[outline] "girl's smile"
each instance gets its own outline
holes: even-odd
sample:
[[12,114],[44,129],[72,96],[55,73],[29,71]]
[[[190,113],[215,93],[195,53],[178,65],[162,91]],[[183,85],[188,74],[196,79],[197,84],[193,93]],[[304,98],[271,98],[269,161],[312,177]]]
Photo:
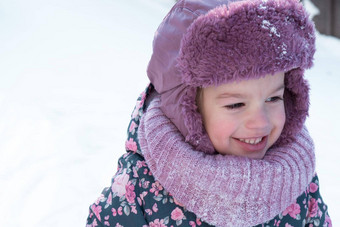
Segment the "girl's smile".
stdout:
[[236,140],[239,144],[240,148],[244,150],[246,152],[261,152],[266,147],[268,140],[268,136],[263,136],[265,137],[261,137],[249,139],[236,139]]

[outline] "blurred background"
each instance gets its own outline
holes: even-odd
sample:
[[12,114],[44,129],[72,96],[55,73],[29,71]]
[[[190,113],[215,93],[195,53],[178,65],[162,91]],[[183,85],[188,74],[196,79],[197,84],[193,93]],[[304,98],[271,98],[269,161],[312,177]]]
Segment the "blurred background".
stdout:
[[[42,226],[84,226],[90,204],[95,201],[105,186],[109,186],[112,175],[116,172],[118,158],[125,152],[124,147],[127,127],[136,99],[148,84],[146,69],[152,50],[152,41],[154,33],[163,18],[176,0],[132,0],[126,1],[110,0],[4,0],[0,2],[0,109],[0,206],[1,226],[21,227]],[[319,175],[322,195],[328,207],[335,226],[340,225],[340,219],[337,213],[340,209],[340,195],[338,191],[340,185],[339,168],[340,153],[339,118],[340,114],[339,96],[340,76],[339,4],[339,0],[304,0],[304,4],[313,17],[320,32],[317,36],[317,52],[315,56],[315,66],[305,74],[311,84],[311,103],[310,116],[306,123],[315,142],[317,159],[317,170]]]
[[315,6],[318,11],[317,15],[315,15],[313,19],[319,32],[323,34],[335,36],[339,38],[340,38],[340,0],[310,0]]

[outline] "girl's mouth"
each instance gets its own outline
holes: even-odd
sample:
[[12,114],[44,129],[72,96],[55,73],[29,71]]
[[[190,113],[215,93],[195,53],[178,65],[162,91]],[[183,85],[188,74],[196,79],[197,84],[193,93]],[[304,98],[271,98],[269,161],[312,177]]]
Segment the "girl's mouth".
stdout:
[[236,140],[241,148],[247,152],[256,152],[263,151],[265,148],[267,144],[268,138],[268,136],[264,136],[264,137],[251,138],[243,139],[236,139]]
[[259,143],[263,140],[264,137],[259,137],[261,138],[246,139],[239,139],[240,141],[246,143],[251,144],[255,144],[255,145]]

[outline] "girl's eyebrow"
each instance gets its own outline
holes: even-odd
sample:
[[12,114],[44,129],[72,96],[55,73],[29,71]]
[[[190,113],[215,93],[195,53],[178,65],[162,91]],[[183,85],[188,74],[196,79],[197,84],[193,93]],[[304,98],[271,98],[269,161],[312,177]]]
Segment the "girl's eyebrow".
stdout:
[[227,92],[223,93],[217,96],[219,97],[216,98],[220,99],[227,98],[241,98],[245,97],[245,95],[237,93],[230,93]]
[[[218,99],[229,98],[243,98],[247,96],[248,95],[237,93],[233,93],[225,92],[217,96]],[[272,93],[275,93],[285,88],[285,85],[284,84],[280,84],[276,89],[273,89]]]
[[283,89],[285,89],[285,85],[283,84],[282,83],[279,87],[273,90],[273,93],[277,92]]

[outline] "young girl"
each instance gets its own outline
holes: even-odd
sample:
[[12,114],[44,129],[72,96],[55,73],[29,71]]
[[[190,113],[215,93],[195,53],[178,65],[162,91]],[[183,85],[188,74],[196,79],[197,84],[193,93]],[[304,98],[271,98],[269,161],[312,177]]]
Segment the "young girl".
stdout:
[[86,226],[331,226],[331,221],[319,191],[319,183],[315,170],[315,160],[313,142],[303,125],[308,113],[309,101],[309,88],[303,77],[304,70],[311,67],[315,48],[314,27],[303,7],[297,0],[248,0],[231,2],[227,0],[181,0],[176,3],[157,30],[154,41],[154,51],[148,67],[148,73],[151,83],[138,99],[128,130],[127,151],[119,160],[118,170],[112,181],[111,187],[105,189],[97,200],[91,207]]

